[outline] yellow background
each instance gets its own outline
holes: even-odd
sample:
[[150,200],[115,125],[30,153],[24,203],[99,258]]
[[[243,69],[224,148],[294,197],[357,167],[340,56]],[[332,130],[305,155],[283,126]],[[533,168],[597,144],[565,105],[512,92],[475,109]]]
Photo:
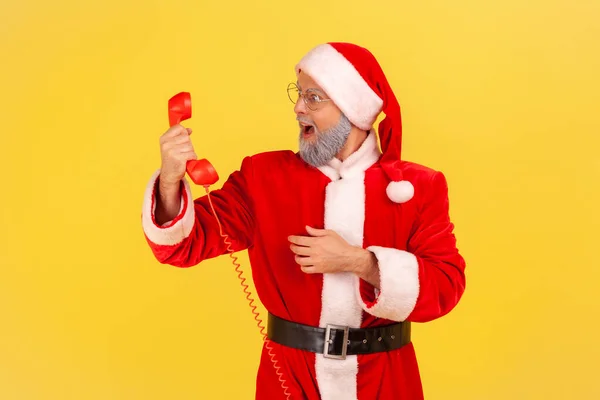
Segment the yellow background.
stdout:
[[[403,108],[405,158],[445,171],[450,185],[451,209],[461,250],[467,261],[467,290],[461,303],[447,318],[415,327],[414,335],[427,399],[600,399],[598,330],[600,264],[598,260],[599,217],[600,2],[595,1],[386,1],[371,5],[363,1],[242,2],[172,1],[56,1],[22,0],[0,4],[0,124],[0,399],[20,399],[252,399],[261,340],[227,256],[184,271],[156,263],[142,236],[140,214],[143,191],[150,176],[159,166],[158,136],[167,129],[167,98],[182,90],[193,93],[192,139],[201,158],[207,157],[222,175],[217,188],[247,154],[279,148],[297,149],[295,119],[284,89],[293,78],[293,65],[310,47],[325,41],[352,41],[370,48],[379,59]],[[249,269],[244,252],[240,261]]]

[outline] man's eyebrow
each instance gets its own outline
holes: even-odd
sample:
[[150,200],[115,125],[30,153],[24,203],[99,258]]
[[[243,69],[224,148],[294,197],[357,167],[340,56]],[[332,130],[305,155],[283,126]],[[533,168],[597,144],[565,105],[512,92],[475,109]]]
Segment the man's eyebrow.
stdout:
[[[327,96],[325,92],[322,90],[318,88],[310,88],[306,90],[309,91],[311,91],[319,93],[323,95],[323,96]],[[298,81],[297,80],[296,85],[301,92],[302,90],[302,89]]]

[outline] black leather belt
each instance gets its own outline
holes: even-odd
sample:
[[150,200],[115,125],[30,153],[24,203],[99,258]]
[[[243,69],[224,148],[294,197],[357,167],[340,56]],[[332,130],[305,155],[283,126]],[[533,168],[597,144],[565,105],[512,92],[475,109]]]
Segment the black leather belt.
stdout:
[[406,321],[380,327],[366,328],[350,328],[346,326],[328,325],[324,328],[309,326],[285,320],[269,313],[267,332],[267,337],[274,342],[290,347],[309,351],[321,354],[326,358],[339,359],[345,359],[347,355],[365,354],[395,350],[411,342],[411,335],[410,322]]

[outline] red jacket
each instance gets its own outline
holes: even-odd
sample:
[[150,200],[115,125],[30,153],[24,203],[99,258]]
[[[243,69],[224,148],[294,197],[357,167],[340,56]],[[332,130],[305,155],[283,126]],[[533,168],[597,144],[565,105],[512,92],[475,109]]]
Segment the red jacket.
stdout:
[[[235,252],[247,249],[258,296],[268,311],[282,318],[314,326],[333,324],[354,327],[370,327],[400,321],[427,322],[442,316],[454,309],[465,289],[465,263],[457,248],[449,213],[448,189],[444,174],[414,163],[402,162],[403,177],[414,186],[414,197],[406,203],[393,203],[385,193],[389,181],[379,164],[380,155],[375,135],[370,134],[359,150],[346,160],[315,169],[291,151],[267,152],[244,158],[239,171],[233,172],[221,188],[210,193],[224,232],[229,235]],[[319,354],[274,345],[274,351],[293,399],[357,400],[422,399],[423,395],[413,343],[386,353],[348,356],[345,360],[328,359]],[[148,183],[143,206],[142,223],[147,242],[159,262],[179,267],[191,267],[204,260],[226,254],[228,249],[221,236],[206,195],[193,200],[187,180],[183,184],[181,213],[172,221],[159,227],[154,220],[155,191],[159,170]],[[350,243],[371,250],[379,260],[381,291],[351,273],[304,274],[295,261],[287,239],[289,235],[307,235],[305,225],[334,230]],[[257,377],[256,398],[268,400],[285,399],[267,351],[264,347]]]

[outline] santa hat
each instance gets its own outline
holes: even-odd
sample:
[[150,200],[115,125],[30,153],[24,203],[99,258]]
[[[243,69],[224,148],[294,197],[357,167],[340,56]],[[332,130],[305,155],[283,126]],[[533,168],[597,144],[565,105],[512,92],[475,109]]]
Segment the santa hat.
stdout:
[[399,104],[379,64],[373,55],[365,48],[349,43],[330,42],[317,46],[305,55],[296,66],[296,74],[302,71],[311,77],[328,95],[354,125],[364,130],[371,130],[378,115],[383,112],[386,116],[379,125],[378,129],[382,154],[380,161],[382,168],[391,181],[385,190],[388,196],[393,202],[404,203],[414,196],[414,186],[409,182],[404,180],[400,167],[402,136],[402,126]]

